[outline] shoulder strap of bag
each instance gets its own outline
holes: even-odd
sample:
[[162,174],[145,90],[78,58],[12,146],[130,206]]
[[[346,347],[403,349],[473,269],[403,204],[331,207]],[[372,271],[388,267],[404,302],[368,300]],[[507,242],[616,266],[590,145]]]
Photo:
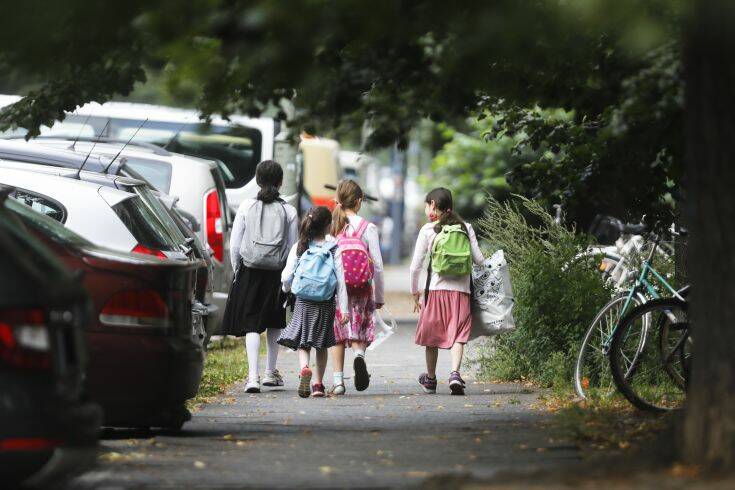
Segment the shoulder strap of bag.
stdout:
[[363,218],[360,223],[360,224],[357,229],[353,234],[354,239],[355,238],[362,238],[362,236],[366,230],[368,226],[368,222],[367,220]]
[[432,261],[434,241],[435,241],[438,234],[432,239],[429,249],[429,257],[430,257],[427,269],[427,273],[424,294],[424,307],[426,307],[428,300],[429,289],[431,280],[432,272]]

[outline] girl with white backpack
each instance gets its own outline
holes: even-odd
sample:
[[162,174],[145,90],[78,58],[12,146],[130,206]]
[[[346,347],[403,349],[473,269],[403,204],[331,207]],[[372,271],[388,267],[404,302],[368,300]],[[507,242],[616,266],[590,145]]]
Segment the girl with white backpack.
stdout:
[[267,330],[267,346],[266,368],[263,386],[283,386],[283,380],[276,367],[278,348],[277,340],[285,324],[285,310],[281,293],[281,272],[285,265],[288,251],[296,241],[298,232],[298,219],[296,209],[279,198],[279,191],[283,178],[282,168],[276,161],[261,161],[256,168],[256,181],[260,189],[256,199],[246,199],[240,205],[235,217],[230,239],[230,258],[235,275],[224,313],[222,330],[224,335],[244,336],[249,367],[246,393],[260,393],[260,380],[258,366],[261,334]]
[[[425,393],[435,393],[437,385],[436,370],[439,349],[451,349],[452,369],[449,378],[449,387],[452,395],[464,395],[465,383],[459,374],[465,345],[469,340],[472,324],[471,303],[470,299],[472,264],[482,265],[484,259],[471,225],[464,222],[453,210],[452,192],[444,188],[437,188],[426,194],[425,209],[429,222],[420,230],[410,268],[411,280],[411,292],[414,296],[416,307],[420,312],[414,343],[425,347],[427,372],[420,375],[418,381]],[[427,254],[429,259],[425,291],[419,291],[419,277]]]
[[[343,312],[347,307],[347,294],[342,263],[335,242],[327,237],[332,220],[330,212],[326,207],[316,207],[311,209],[303,219],[300,228],[298,242],[291,248],[281,279],[284,292],[291,292],[296,297],[292,319],[279,338],[277,343],[298,351],[300,374],[298,395],[303,398],[310,397],[325,397],[323,378],[326,367],[328,354],[327,349],[335,345],[334,326],[337,302]],[[309,366],[311,348],[316,349],[316,373]]]
[[352,347],[355,354],[353,363],[355,388],[358,392],[368,388],[370,380],[365,359],[366,348],[375,340],[375,324],[374,313],[384,305],[384,289],[383,264],[377,227],[358,215],[365,195],[360,187],[354,180],[342,180],[336,188],[336,206],[333,213],[332,235],[336,238],[339,252],[344,269],[348,296],[348,308],[339,308],[334,328],[337,345],[332,349],[334,380],[334,384],[331,392],[335,395],[343,395],[345,391],[343,372],[345,351],[346,347]]

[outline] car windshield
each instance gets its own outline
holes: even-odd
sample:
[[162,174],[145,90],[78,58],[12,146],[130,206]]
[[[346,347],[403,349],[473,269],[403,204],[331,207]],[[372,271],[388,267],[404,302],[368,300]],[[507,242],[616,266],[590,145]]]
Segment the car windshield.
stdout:
[[157,250],[177,250],[177,243],[173,241],[170,235],[156,216],[138,195],[128,198],[112,206],[113,210],[138,242],[140,245]]
[[158,219],[161,224],[169,234],[174,243],[181,244],[185,243],[186,238],[179,229],[171,216],[169,211],[153,193],[148,187],[141,185],[137,185],[132,188],[134,193],[140,197],[145,204]]
[[14,199],[5,199],[5,207],[20,217],[26,224],[35,228],[60,243],[78,246],[87,246],[92,244],[89,241],[67,228],[59,222],[32,209],[28,206]]
[[[187,124],[160,122],[148,122],[135,136],[136,141],[153,143],[163,147],[170,151],[222,162],[221,169],[227,188],[239,188],[249,182],[255,176],[255,167],[261,158],[262,134],[258,129],[241,126],[235,126],[195,124]],[[140,127],[140,121],[132,120],[112,119],[109,130],[118,138],[128,138]]]

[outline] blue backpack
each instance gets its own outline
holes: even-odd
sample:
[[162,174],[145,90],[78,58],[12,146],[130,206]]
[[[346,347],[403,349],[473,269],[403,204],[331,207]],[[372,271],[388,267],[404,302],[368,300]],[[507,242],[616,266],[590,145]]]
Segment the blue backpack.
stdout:
[[334,296],[337,285],[336,266],[332,251],[337,243],[329,242],[322,245],[310,244],[309,248],[300,256],[295,271],[291,291],[298,298],[310,301],[325,301],[330,299]]

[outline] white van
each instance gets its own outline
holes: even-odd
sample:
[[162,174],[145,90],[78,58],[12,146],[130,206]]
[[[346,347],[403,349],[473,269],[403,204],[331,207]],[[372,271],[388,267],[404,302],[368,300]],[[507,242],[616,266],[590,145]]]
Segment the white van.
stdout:
[[[263,160],[274,159],[284,166],[284,182],[282,193],[287,201],[296,204],[297,180],[296,147],[287,141],[287,131],[279,121],[267,117],[255,118],[234,115],[227,120],[214,116],[209,126],[201,122],[197,111],[156,105],[120,102],[108,102],[103,104],[89,103],[68,114],[64,121],[55,123],[51,128],[41,127],[41,136],[80,137],[92,138],[100,136],[111,139],[126,140],[135,134],[134,141],[153,143],[174,152],[217,161],[224,179],[229,207],[234,213],[243,199],[256,197],[258,189],[254,177],[256,164]],[[0,95],[0,107],[17,102],[21,97]],[[26,130],[20,130],[16,134],[24,134]],[[5,132],[5,137],[14,135]]]

